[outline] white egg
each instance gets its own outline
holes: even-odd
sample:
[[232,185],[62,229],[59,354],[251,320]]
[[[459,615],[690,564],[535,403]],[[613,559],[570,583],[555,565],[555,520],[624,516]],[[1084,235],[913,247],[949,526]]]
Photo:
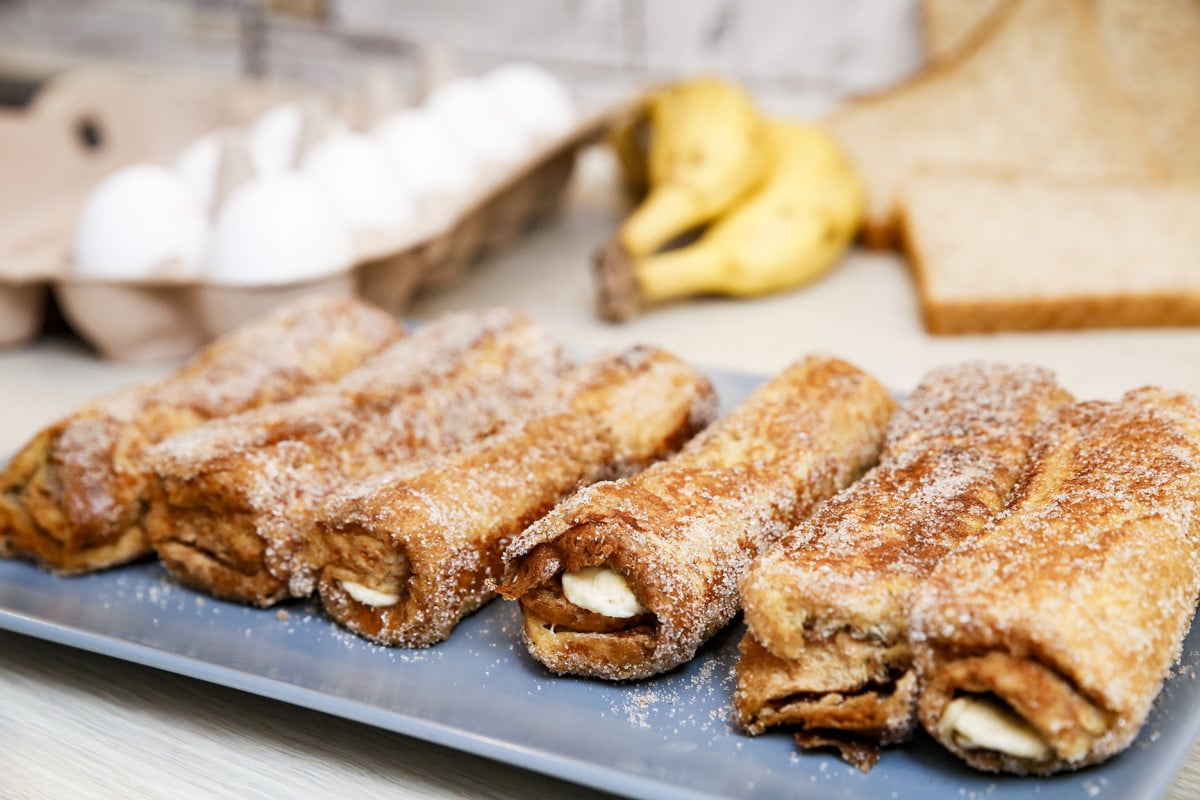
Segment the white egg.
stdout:
[[543,138],[553,138],[569,132],[576,122],[576,110],[570,94],[565,85],[549,71],[530,64],[512,63],[494,69],[483,80],[496,99],[531,136]]
[[299,171],[324,191],[354,231],[397,231],[410,224],[415,214],[414,199],[404,188],[387,154],[381,145],[367,135],[341,131],[320,141],[304,155]]
[[442,125],[454,142],[483,164],[494,165],[510,165],[523,159],[532,151],[533,143],[514,119],[494,98],[482,80],[475,78],[457,78],[442,85],[430,95],[426,107],[437,122]]
[[157,274],[187,275],[197,267],[204,247],[208,224],[203,206],[196,202],[178,176],[167,167],[146,164],[127,167],[110,174],[95,187],[84,204],[75,230],[73,274],[94,279],[135,280]]
[[286,104],[271,108],[260,116],[251,126],[248,136],[248,145],[252,164],[258,174],[272,174],[292,168],[296,162],[303,124],[304,115],[301,107],[296,104]]
[[430,194],[457,195],[470,191],[477,179],[477,164],[468,153],[454,142],[428,112],[420,109],[408,109],[390,115],[375,127],[372,134],[384,149],[402,185],[419,198]]
[[203,277],[215,283],[234,284],[277,284],[316,278],[336,273],[349,267],[353,260],[353,246],[349,227],[327,196],[310,180],[295,172],[281,172],[256,178],[236,189],[220,210],[202,271]]
[[194,141],[178,155],[173,165],[174,170],[190,194],[201,208],[208,209],[212,207],[216,191],[221,159],[221,145],[217,134],[209,134]]

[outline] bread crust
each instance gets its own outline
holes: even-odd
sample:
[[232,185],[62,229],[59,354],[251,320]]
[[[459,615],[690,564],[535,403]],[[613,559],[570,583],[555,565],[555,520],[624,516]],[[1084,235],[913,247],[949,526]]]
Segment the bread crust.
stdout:
[[223,420],[166,441],[152,455],[159,487],[148,518],[152,542],[167,569],[186,584],[220,597],[267,607],[284,599],[309,596],[315,589],[322,556],[311,545],[324,501],[348,482],[468,444],[534,408],[553,391],[567,364],[559,347],[527,315],[507,309],[450,314],[419,329],[319,393]]
[[349,298],[317,298],[300,301],[216,340],[178,370],[164,378],[126,389],[94,402],[39,432],[0,474],[0,506],[4,506],[0,551],[26,558],[60,574],[77,574],[111,567],[149,554],[150,546],[145,529],[145,513],[153,480],[145,455],[156,442],[216,418],[291,398],[339,377],[400,336],[404,329],[383,311]]
[[[492,598],[505,545],[572,491],[593,482],[635,472],[668,455],[711,421],[716,405],[711,382],[686,363],[659,349],[641,347],[593,360],[568,377],[557,398],[520,423],[468,449],[411,469],[385,474],[346,488],[331,501],[319,525],[327,556],[320,583],[321,602],[331,617],[347,628],[380,644],[414,647],[429,646],[447,637],[462,618]],[[392,593],[396,599],[388,605],[372,605],[355,598],[345,587],[346,581]]]
[[[553,671],[618,680],[641,678],[668,670],[692,658],[698,647],[731,619],[739,606],[737,581],[752,557],[874,462],[894,402],[886,390],[866,374],[840,360],[814,356],[797,363],[763,386],[674,457],[624,481],[598,484],[573,496],[511,543],[505,553],[505,578],[499,589],[506,598],[521,600],[525,618],[524,639],[532,655]],[[547,618],[547,592],[563,603],[558,575],[590,567],[608,567],[622,575],[652,620],[640,615],[606,631],[560,627]]]
[[1022,475],[1039,421],[1070,398],[1046,369],[991,364],[968,364],[934,371],[904,400],[892,421],[880,463],[855,484],[828,501],[775,548],[754,563],[741,584],[748,631],[737,670],[735,721],[752,734],[778,724],[798,725],[802,732],[819,733],[821,745],[846,740],[859,764],[865,749],[907,740],[915,726],[917,685],[906,620],[909,598],[940,558],[977,533],[1003,506]]
[[1191,327],[1200,325],[1200,295],[1182,295],[1171,293],[1141,295],[1135,298],[1118,294],[1114,295],[1059,299],[983,300],[976,302],[936,302],[921,292],[922,322],[929,333],[943,335],[1012,331],[1075,330],[1088,328]]
[[[910,615],[916,659],[927,686],[918,706],[922,725],[943,745],[978,769],[1043,775],[1097,763],[1128,747],[1140,729],[1171,665],[1178,657],[1200,593],[1200,508],[1200,403],[1193,397],[1149,387],[1129,393],[1116,403],[1092,402],[1064,406],[1040,431],[1032,471],[1003,515],[966,546],[942,562],[916,596]],[[940,723],[947,704],[954,696],[985,693],[995,698],[1024,719],[1050,749],[1046,758],[1020,757],[985,747],[966,747]]]

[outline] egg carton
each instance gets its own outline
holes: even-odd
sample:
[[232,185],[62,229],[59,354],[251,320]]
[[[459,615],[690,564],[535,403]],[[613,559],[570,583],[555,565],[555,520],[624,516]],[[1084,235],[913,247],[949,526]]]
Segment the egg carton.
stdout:
[[138,160],[165,160],[197,135],[214,127],[245,124],[275,104],[300,100],[307,90],[252,82],[234,82],[125,69],[90,67],[65,72],[50,80],[25,109],[0,111],[0,190],[0,346],[20,343],[40,334],[48,294],[64,282],[69,265],[71,243],[77,215],[93,185],[115,169]]
[[[578,120],[571,130],[545,143],[518,164],[484,178],[471,196],[443,214],[431,214],[400,235],[360,242],[354,264],[336,273],[287,283],[223,285],[187,278],[158,277],[136,280],[91,280],[69,274],[74,225],[91,187],[112,170],[136,162],[168,163],[190,140],[224,126],[244,126],[272,105],[298,99],[299,89],[180,80],[91,68],[61,77],[41,92],[28,111],[0,118],[0,156],[27,175],[23,188],[37,187],[23,202],[13,182],[0,191],[0,233],[0,345],[21,343],[40,333],[46,293],[52,291],[69,326],[106,357],[122,360],[154,360],[188,355],[213,338],[264,313],[277,304],[311,293],[359,295],[394,313],[401,313],[420,286],[454,281],[487,251],[512,243],[534,223],[553,215],[562,205],[579,149],[603,134],[612,115],[603,112]],[[331,97],[331,104],[345,106],[346,97]]]

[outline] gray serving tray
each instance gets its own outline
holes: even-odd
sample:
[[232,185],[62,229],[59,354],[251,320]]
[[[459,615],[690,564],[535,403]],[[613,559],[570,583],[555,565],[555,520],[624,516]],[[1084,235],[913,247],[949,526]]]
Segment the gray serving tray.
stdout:
[[[448,641],[427,650],[390,649],[372,645],[338,628],[311,602],[286,607],[286,614],[217,601],[176,584],[156,563],[146,562],[98,575],[60,580],[24,562],[0,561],[0,628],[302,706],[618,794],[642,798],[1016,798],[1155,798],[1163,796],[1200,732],[1200,692],[1195,668],[1200,662],[1200,630],[1194,626],[1185,643],[1182,661],[1166,684],[1143,731],[1128,751],[1095,768],[1049,778],[1018,778],[971,771],[921,733],[911,744],[886,750],[879,764],[866,775],[826,753],[797,753],[786,732],[747,738],[730,725],[732,670],[743,628],[737,621],[708,644],[691,664],[652,680],[621,684],[552,676],[529,657],[518,638],[520,615],[514,603],[495,602],[463,622]],[[756,386],[758,378],[714,372],[726,408]]]

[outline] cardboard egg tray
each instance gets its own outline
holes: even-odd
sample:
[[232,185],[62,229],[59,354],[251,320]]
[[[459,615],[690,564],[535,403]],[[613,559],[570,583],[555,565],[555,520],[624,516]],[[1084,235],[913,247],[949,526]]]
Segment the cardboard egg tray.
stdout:
[[97,281],[70,276],[71,247],[77,216],[93,186],[114,169],[136,162],[169,163],[191,140],[224,126],[245,126],[271,105],[302,98],[301,89],[195,79],[91,68],[59,76],[41,91],[27,110],[0,114],[0,159],[13,179],[0,182],[0,346],[18,344],[40,334],[48,291],[53,293],[69,326],[106,357],[123,360],[152,360],[186,356],[219,334],[261,315],[279,303],[313,292],[357,294],[396,314],[403,311],[420,285],[454,280],[486,251],[512,242],[533,224],[560,209],[579,149],[604,133],[609,115],[600,114],[581,120],[571,132],[546,144],[520,164],[483,179],[470,198],[441,213],[423,214],[419,223],[403,234],[362,244],[358,261],[345,271],[317,279],[285,284],[233,286],[187,280]]

